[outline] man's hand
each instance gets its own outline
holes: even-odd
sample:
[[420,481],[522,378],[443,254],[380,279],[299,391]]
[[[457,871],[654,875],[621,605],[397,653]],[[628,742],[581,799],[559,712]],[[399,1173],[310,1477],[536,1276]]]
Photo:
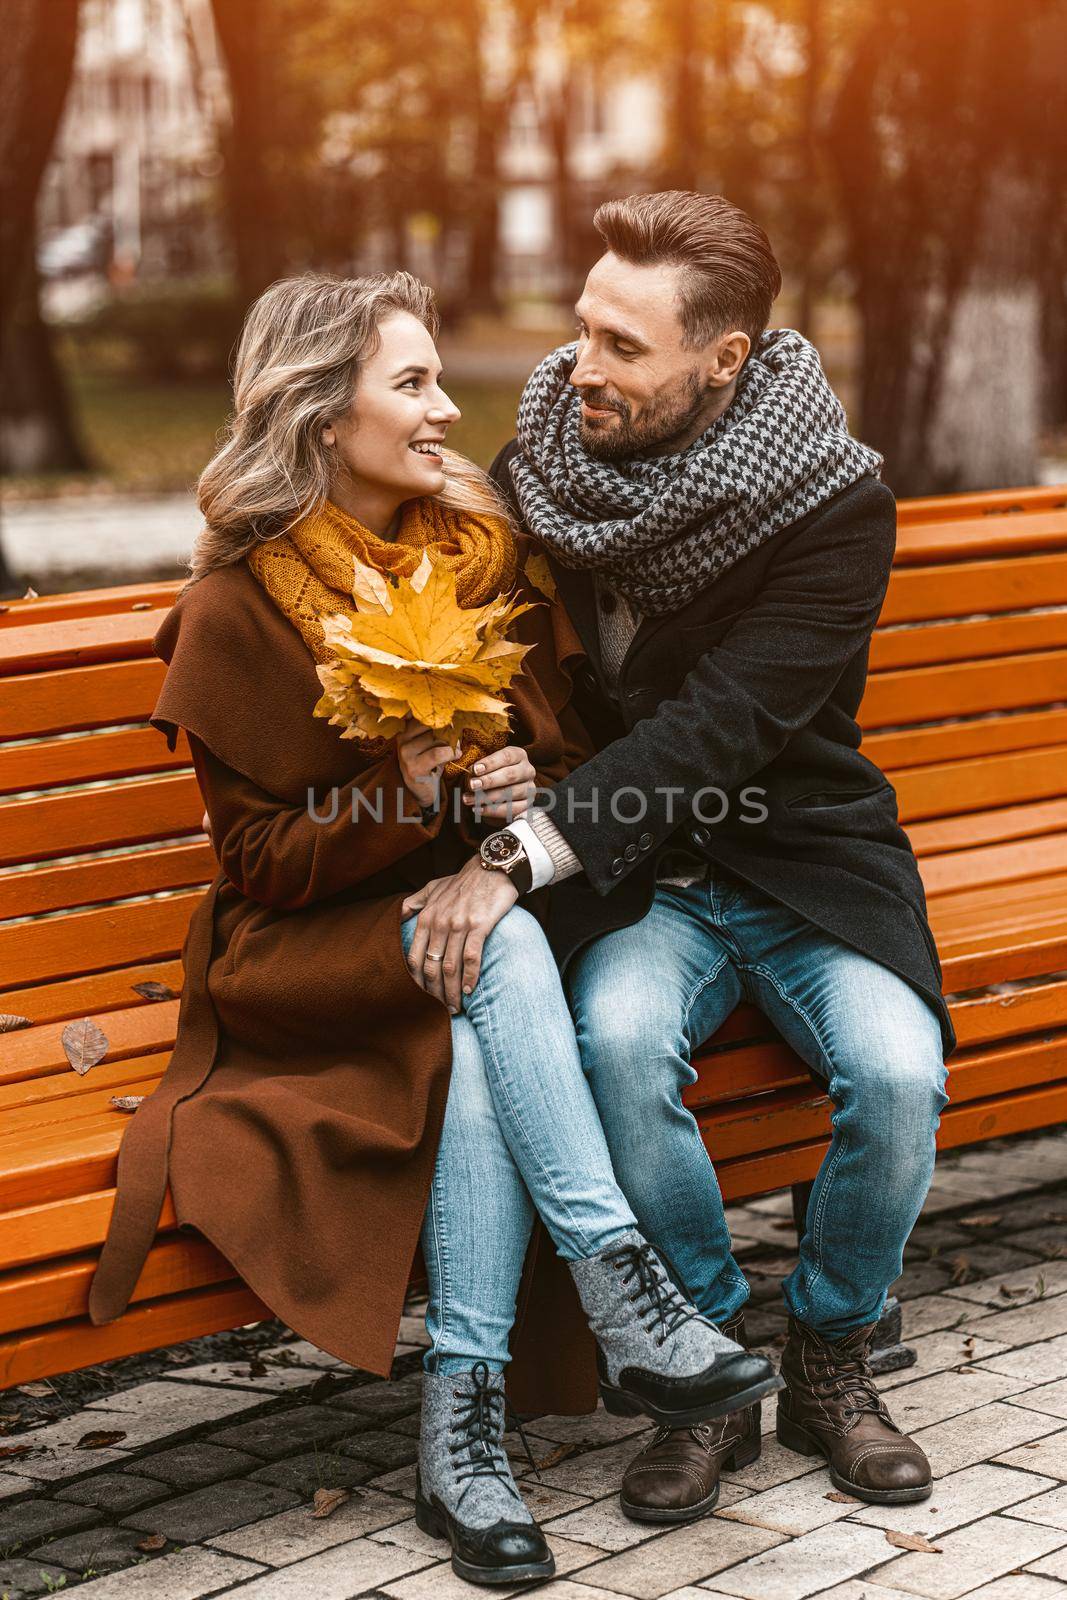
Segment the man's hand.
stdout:
[[525,751],[521,747],[507,746],[480,759],[473,767],[463,797],[464,805],[476,809],[475,816],[495,823],[507,823],[523,815],[532,801],[536,784],[536,773]]
[[397,755],[405,786],[420,806],[425,808],[437,804],[440,792],[440,783],[445,763],[459,755],[459,748],[444,742],[440,730],[432,730],[409,716],[397,738]]
[[407,959],[413,978],[429,993],[440,999],[454,1016],[460,1011],[462,994],[470,994],[478,981],[483,945],[493,929],[519,897],[506,872],[485,869],[475,855],[455,875],[431,881],[404,899],[402,910],[404,918],[418,910],[419,918]]

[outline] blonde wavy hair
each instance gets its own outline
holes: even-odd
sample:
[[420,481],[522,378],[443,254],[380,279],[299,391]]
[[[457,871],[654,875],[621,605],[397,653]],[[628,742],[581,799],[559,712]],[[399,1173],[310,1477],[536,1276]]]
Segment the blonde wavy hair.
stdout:
[[[409,273],[399,272],[349,279],[311,273],[276,281],[253,303],[245,319],[236,354],[233,380],[234,410],[224,443],[199,478],[197,500],[205,525],[193,548],[189,584],[213,569],[239,562],[257,543],[279,536],[326,500],[337,468],[335,452],[321,441],[324,424],[350,410],[362,366],[379,349],[381,321],[399,310],[415,316],[436,341],[440,323],[432,289]],[[511,520],[509,507],[485,473],[462,455],[444,450],[445,488],[433,499],[460,512]]]

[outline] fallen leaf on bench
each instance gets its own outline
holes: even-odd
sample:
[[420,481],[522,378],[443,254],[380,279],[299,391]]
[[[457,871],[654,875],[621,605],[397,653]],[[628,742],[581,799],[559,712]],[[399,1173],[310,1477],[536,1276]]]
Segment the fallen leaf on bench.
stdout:
[[28,1018],[15,1014],[0,1014],[0,1033],[18,1030],[31,1024]]
[[320,1488],[315,1491],[311,1515],[315,1518],[324,1518],[329,1516],[342,1504],[350,1498],[350,1490],[343,1488]]
[[70,1066],[82,1076],[103,1059],[109,1048],[109,1039],[91,1019],[84,1018],[66,1025],[61,1034],[61,1042]]
[[24,600],[30,600],[39,598],[38,592],[31,587],[28,587],[23,597]]
[[886,1528],[886,1538],[890,1544],[896,1544],[897,1550],[922,1550],[927,1555],[945,1555],[939,1544],[932,1544],[919,1533],[897,1533],[896,1528]]
[[135,611],[147,610],[152,609],[151,602],[144,601],[132,603],[131,609]]
[[931,1542],[922,1536],[905,1533],[892,1530],[886,1530],[886,1540],[894,1546],[902,1549],[927,1553],[943,1553],[942,1548]]
[[176,999],[178,995],[172,988],[162,982],[152,981],[145,981],[131,986],[133,990],[147,1000],[154,1002]]
[[166,1535],[158,1533],[149,1535],[137,1543],[136,1548],[143,1552],[152,1552],[163,1549],[167,1542]]
[[110,1104],[122,1112],[131,1113],[136,1111],[146,1097],[138,1095],[110,1096]]
[[103,1449],[115,1444],[126,1438],[126,1432],[117,1430],[94,1430],[85,1434],[78,1441],[75,1448],[89,1450]]

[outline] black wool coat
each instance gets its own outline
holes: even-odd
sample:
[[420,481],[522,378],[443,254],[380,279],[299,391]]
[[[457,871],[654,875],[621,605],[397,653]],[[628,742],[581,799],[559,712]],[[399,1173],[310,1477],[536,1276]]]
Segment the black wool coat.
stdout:
[[[899,974],[925,997],[938,1015],[946,1057],[956,1044],[916,859],[898,819],[896,792],[881,770],[861,752],[857,714],[867,675],[869,645],[892,570],[896,530],[895,496],[880,480],[865,477],[745,555],[676,613],[643,619],[622,663],[615,705],[605,685],[592,574],[564,566],[545,549],[559,593],[589,658],[576,672],[574,704],[598,751],[555,787],[551,815],[586,870],[553,888],[547,929],[562,969],[587,942],[643,918],[654,898],[656,863],[665,848],[681,848],[728,869],[834,936]],[[489,472],[520,515],[508,465],[518,450],[513,440],[499,453]]]

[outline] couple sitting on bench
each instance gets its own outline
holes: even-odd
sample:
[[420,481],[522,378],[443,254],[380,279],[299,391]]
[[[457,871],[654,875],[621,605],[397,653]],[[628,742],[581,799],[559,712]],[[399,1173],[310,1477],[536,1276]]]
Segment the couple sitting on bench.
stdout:
[[[120,1157],[118,1201],[90,1303],[96,1323],[122,1314],[150,1246],[168,1181],[179,1221],[205,1233],[267,1305],[302,1335],[360,1368],[387,1375],[419,1240],[430,1290],[417,1506],[420,1527],[451,1541],[455,1571],[477,1583],[548,1577],[553,1558],[517,1487],[504,1450],[505,1392],[525,1411],[590,1409],[593,1361],[607,1409],[658,1424],[622,1479],[622,1509],[636,1520],[682,1524],[714,1508],[720,1475],[759,1456],[761,1398],[779,1389],[777,1435],[788,1448],[827,1458],[837,1487],[875,1504],[922,1500],[932,1489],[927,1457],[894,1423],[870,1376],[870,1342],[931,1179],[952,1033],[917,867],[888,780],[860,752],[856,714],[895,547],[895,511],[876,453],[852,438],[812,345],[793,330],[766,331],[781,275],[763,230],[720,197],[668,192],[607,203],[594,218],[605,247],[578,300],[576,339],[543,359],[524,389],[515,436],[486,476],[443,444],[459,412],[442,387],[432,292],[407,273],[341,281],[311,274],[274,284],[250,310],[237,355],[233,427],[199,484],[204,522],[189,581],[155,640],[169,670],[152,720],[172,742],[186,729],[221,871],[190,923],[177,1045],[165,1079],[132,1119]],[[745,1345],[746,1280],[734,1260],[716,1175],[682,1091],[696,1078],[689,1058],[745,997],[824,1081],[834,1107],[832,1140],[812,1191],[797,1265],[782,1285],[791,1318],[780,1373]],[[352,557],[393,577],[412,575],[429,550],[455,574],[459,604],[478,607],[507,592],[538,601],[515,625],[529,652],[509,691],[511,733],[451,743],[409,717],[396,737],[361,744],[312,714],[329,651],[319,617],[352,611]]]

